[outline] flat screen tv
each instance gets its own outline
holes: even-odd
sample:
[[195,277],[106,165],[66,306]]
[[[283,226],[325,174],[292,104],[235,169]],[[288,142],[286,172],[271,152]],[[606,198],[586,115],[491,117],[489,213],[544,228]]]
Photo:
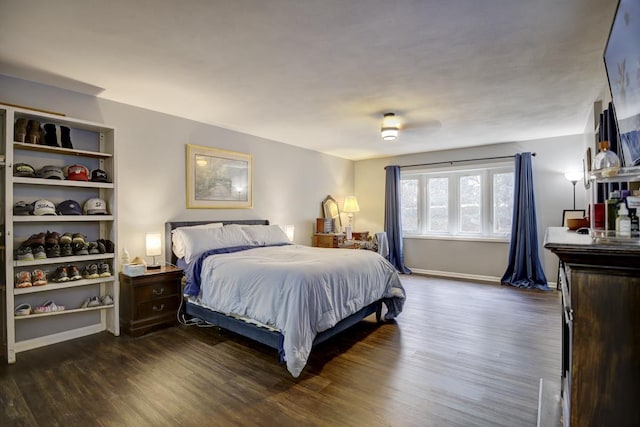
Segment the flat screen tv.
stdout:
[[604,53],[604,60],[616,118],[623,164],[627,167],[640,165],[640,0],[620,0],[613,21]]

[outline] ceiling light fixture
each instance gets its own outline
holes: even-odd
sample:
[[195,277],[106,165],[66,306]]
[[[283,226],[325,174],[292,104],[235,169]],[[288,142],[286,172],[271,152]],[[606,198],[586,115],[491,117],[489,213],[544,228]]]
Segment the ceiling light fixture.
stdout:
[[399,122],[397,118],[394,113],[385,113],[383,119],[381,129],[381,136],[383,140],[388,141],[392,141],[397,139],[399,131]]

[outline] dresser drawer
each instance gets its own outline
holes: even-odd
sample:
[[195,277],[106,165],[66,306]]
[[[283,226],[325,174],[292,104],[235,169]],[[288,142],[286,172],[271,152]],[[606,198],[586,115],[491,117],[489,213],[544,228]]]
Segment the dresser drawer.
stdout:
[[166,297],[138,303],[136,307],[134,318],[137,320],[170,314],[170,315],[174,316],[179,304],[179,299],[175,296],[169,296],[171,297]]
[[159,283],[151,284],[134,288],[134,299],[136,302],[140,302],[158,299],[179,294],[179,290],[180,286],[179,282],[174,280],[175,281],[163,281]]
[[316,247],[332,248],[336,248],[340,246],[345,240],[345,236],[341,234],[315,234],[313,240],[315,248]]

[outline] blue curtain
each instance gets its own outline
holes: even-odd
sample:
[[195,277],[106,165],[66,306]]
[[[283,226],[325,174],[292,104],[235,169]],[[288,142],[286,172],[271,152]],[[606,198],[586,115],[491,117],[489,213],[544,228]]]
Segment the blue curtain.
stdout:
[[537,227],[534,194],[531,153],[524,153],[515,155],[515,173],[513,214],[508,266],[501,280],[502,284],[507,284],[518,287],[548,290],[547,281],[539,259]]
[[400,166],[386,166],[386,173],[385,204],[385,232],[387,233],[389,246],[389,254],[388,258],[392,265],[400,272],[406,274],[411,274],[411,270],[404,265],[404,261],[402,232],[400,212],[401,205],[400,194]]

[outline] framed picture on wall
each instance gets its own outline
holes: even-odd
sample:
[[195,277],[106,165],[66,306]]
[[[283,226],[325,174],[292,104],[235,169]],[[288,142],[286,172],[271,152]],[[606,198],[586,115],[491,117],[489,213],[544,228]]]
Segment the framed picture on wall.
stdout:
[[186,144],[186,170],[187,208],[252,208],[252,155],[209,147]]

